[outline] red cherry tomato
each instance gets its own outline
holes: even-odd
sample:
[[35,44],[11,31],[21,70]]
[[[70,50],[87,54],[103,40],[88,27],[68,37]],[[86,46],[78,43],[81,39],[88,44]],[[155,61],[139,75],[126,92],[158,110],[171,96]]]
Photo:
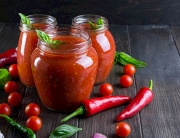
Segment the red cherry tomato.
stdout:
[[25,108],[25,112],[28,117],[33,116],[39,116],[40,112],[40,108],[39,105],[38,105],[35,103],[32,103],[28,104]]
[[18,90],[18,86],[16,82],[12,81],[10,81],[6,82],[6,84],[4,85],[4,89],[6,93],[10,93],[14,92]]
[[120,78],[120,84],[124,87],[130,87],[132,85],[133,81],[132,77],[128,75],[122,75]]
[[38,131],[42,126],[42,121],[39,117],[35,116],[32,116],[28,118],[26,122],[26,126],[34,131]]
[[1,103],[0,106],[0,114],[6,114],[4,115],[10,116],[11,112],[12,111],[10,106],[6,103]]
[[116,125],[116,129],[115,127],[116,134],[120,137],[125,137],[129,136],[129,135],[131,132],[131,128],[129,124],[125,122],[121,122],[117,124]]
[[136,68],[131,64],[127,64],[123,67],[123,71],[125,75],[130,75],[130,76],[134,75],[135,71],[136,73]]
[[9,69],[9,74],[13,77],[18,77],[19,76],[18,71],[17,64],[12,64],[11,66],[10,64],[8,71]]
[[22,102],[22,98],[21,94],[18,93],[18,92],[15,92],[11,93],[8,97],[8,103],[12,106],[17,106],[21,104]]
[[102,83],[99,89],[101,95],[104,96],[108,96],[112,94],[113,90],[113,88],[111,84],[107,83],[103,83],[103,85]]

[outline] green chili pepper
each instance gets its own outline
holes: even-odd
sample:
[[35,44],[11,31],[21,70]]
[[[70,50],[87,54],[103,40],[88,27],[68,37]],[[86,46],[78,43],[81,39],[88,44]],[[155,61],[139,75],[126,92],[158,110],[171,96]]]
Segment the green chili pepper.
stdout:
[[137,68],[141,68],[147,66],[147,64],[145,62],[141,61],[138,60],[134,58],[123,52],[118,52],[120,53],[116,52],[114,62],[114,64],[119,63],[123,65],[130,64],[131,64]]
[[82,128],[75,127],[67,124],[62,124],[64,125],[61,125],[58,127],[53,131],[52,132],[49,137],[50,138],[68,138],[80,130],[82,130]]
[[32,130],[31,129],[19,124],[11,118],[3,114],[0,114],[0,117],[3,117],[10,125],[14,127],[27,136],[27,138],[36,138],[36,136]]

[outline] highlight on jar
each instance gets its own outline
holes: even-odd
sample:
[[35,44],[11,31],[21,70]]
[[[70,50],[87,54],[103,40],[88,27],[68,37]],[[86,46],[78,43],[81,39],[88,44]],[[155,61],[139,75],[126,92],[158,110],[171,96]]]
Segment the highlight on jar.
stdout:
[[43,104],[48,108],[52,110],[64,112],[68,112],[76,110],[84,99],[89,99],[95,82],[98,65],[98,57],[96,52],[92,46],[91,39],[87,33],[75,28],[62,28],[58,28],[49,30],[44,32],[39,30],[36,30],[39,38],[37,47],[32,54],[31,59],[31,67],[36,88],[39,96]]
[[56,28],[57,26],[57,21],[55,17],[48,15],[42,14],[38,14],[30,15],[26,16],[21,13],[19,13],[21,19],[20,20],[20,27],[19,25],[20,30],[20,34],[18,44],[17,57],[17,61],[19,76],[20,79],[23,84],[30,87],[35,87],[35,86],[31,69],[31,55],[35,48],[37,47],[38,37],[36,33],[35,29],[43,30],[44,31],[52,28]]
[[114,60],[116,48],[115,42],[113,36],[109,30],[108,28],[109,28],[108,20],[106,18],[99,15],[87,14],[83,15],[79,15],[72,19],[72,27],[73,27],[86,31],[90,36],[92,43],[92,47],[94,48],[98,55],[98,69],[96,78],[95,85],[97,85],[105,81],[108,77],[110,73],[114,63]]

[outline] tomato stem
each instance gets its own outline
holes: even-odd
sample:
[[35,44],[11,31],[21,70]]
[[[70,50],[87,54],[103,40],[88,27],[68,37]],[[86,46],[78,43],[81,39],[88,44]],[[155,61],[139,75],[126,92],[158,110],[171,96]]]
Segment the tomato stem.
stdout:
[[81,105],[78,109],[63,119],[61,121],[62,123],[65,122],[75,116],[84,114],[84,107],[82,106]]
[[152,92],[153,83],[152,79],[151,81],[150,79],[149,86],[149,88]]

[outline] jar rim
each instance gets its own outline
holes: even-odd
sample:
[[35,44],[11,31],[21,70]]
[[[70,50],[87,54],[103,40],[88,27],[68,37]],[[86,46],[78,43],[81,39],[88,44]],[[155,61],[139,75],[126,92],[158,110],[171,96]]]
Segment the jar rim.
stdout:
[[82,14],[84,15],[79,15],[73,18],[72,21],[72,25],[73,27],[77,27],[82,24],[89,23],[90,20],[92,23],[96,23],[99,18],[102,18],[104,23],[104,26],[100,28],[96,29],[92,29],[91,27],[86,28],[86,32],[87,30],[90,31],[95,31],[107,29],[109,28],[108,19],[102,16],[94,14]]
[[[69,37],[67,36],[73,37],[77,37],[84,40],[85,41],[74,44],[66,42],[58,45],[56,44],[49,44],[45,42],[38,38],[38,44],[37,44],[40,49],[47,52],[55,54],[72,54],[72,53],[76,54],[86,52],[91,46],[91,41],[90,37],[88,33],[79,29],[71,27],[60,27],[56,28],[44,31],[47,35],[48,34],[51,39],[54,37]],[[65,50],[60,48],[56,49],[52,48],[55,46],[63,46],[67,48]],[[72,47],[70,48],[68,50],[68,47]]]
[[[31,14],[33,15],[28,15],[27,18],[29,18],[31,24],[39,23],[43,23],[48,24],[46,25],[53,28],[57,27],[58,23],[57,25],[57,21],[56,18],[50,15],[42,14]],[[26,24],[23,24],[21,20],[20,21],[20,30],[32,31],[33,30],[34,32],[35,28]]]

